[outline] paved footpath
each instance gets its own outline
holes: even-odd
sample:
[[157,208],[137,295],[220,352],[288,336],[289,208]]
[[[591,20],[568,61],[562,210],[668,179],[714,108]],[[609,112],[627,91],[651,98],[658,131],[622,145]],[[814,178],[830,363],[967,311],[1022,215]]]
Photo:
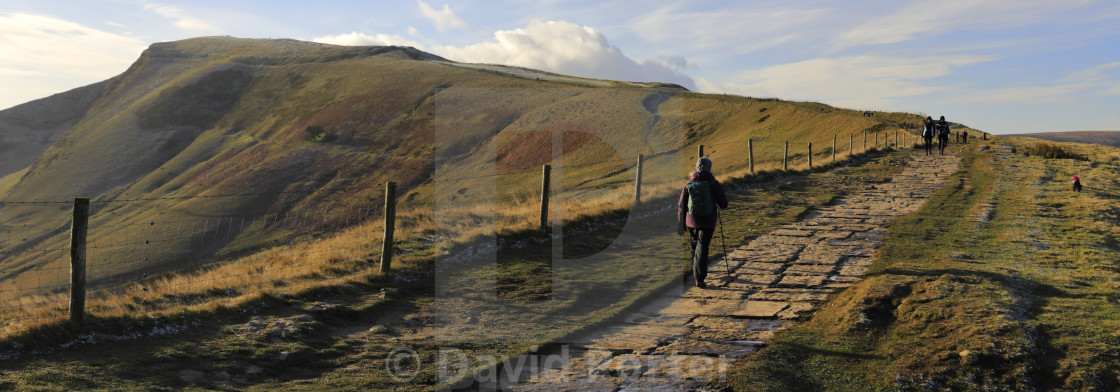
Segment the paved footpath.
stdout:
[[861,278],[871,264],[888,224],[898,217],[914,212],[957,170],[959,159],[954,156],[929,156],[917,151],[907,162],[907,168],[888,182],[873,185],[810,213],[800,222],[785,226],[730,252],[726,262],[713,259],[707,280],[709,287],[671,290],[638,311],[628,315],[622,323],[608,327],[562,347],[559,357],[563,362],[544,360],[541,366],[524,373],[518,385],[504,385],[502,389],[528,391],[600,390],[612,391],[689,390],[701,388],[707,380],[724,375],[732,362],[766,344],[775,331],[805,316],[830,295],[846,288]]

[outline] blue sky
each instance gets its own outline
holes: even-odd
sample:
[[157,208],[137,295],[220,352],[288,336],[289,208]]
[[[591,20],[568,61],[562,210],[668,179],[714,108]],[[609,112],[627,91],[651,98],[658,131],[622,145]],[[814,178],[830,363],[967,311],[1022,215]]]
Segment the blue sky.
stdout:
[[1120,129],[1120,2],[1113,0],[1081,0],[753,1],[746,2],[700,1],[663,2],[510,0],[486,1],[432,0],[312,2],[306,1],[197,1],[113,0],[91,1],[5,0],[0,9],[0,109],[112,77],[124,71],[150,43],[221,34],[252,38],[291,38],[349,45],[409,45],[458,61],[509,64],[583,76],[640,81],[676,82],[697,91],[817,101],[849,108],[922,112],[997,133]]

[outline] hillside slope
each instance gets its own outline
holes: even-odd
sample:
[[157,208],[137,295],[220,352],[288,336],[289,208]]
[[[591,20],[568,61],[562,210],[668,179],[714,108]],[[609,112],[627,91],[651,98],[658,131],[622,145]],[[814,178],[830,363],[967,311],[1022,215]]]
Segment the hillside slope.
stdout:
[[[70,390],[79,388],[172,389],[192,384],[280,389],[432,389],[440,382],[432,357],[443,345],[503,358],[607,321],[680,280],[685,246],[673,229],[675,196],[701,145],[732,194],[733,207],[724,217],[730,245],[796,221],[801,214],[853,189],[875,185],[895,170],[889,154],[860,152],[907,138],[895,125],[918,120],[912,113],[878,113],[872,116],[819,104],[693,93],[671,85],[598,81],[502,67],[457,64],[410,48],[329,46],[288,40],[204,38],[153,45],[127,72],[108,81],[89,111],[16,179],[0,210],[4,238],[0,239],[0,357],[11,370],[0,386]],[[70,199],[91,196],[89,323],[81,326],[66,322]],[[386,181],[396,181],[398,205],[393,271],[380,272],[381,228],[378,222]],[[417,382],[403,385],[384,374],[386,358],[405,344],[427,357]],[[538,229],[542,164],[552,166],[550,230]],[[639,153],[643,158],[642,204],[634,205],[634,180]],[[820,170],[821,165],[852,152],[857,155],[840,170]],[[112,342],[169,334],[174,336],[106,347]],[[202,368],[215,379],[187,381]],[[750,175],[748,152],[753,152],[758,174]],[[810,156],[818,171],[801,176]],[[60,360],[49,352],[73,350],[73,355]],[[780,171],[787,141],[789,171]],[[105,357],[128,358],[103,367]]]
[[1120,131],[1075,131],[1071,132],[1048,132],[1021,134],[1005,135],[1008,136],[1029,137],[1039,139],[1058,142],[1090,143],[1113,147],[1120,147]]
[[[104,92],[106,82],[100,82],[26,103],[0,111],[0,174],[2,178],[25,168],[35,161],[54,141],[86,114],[90,107]],[[0,198],[4,195],[3,188],[0,188]]]
[[[806,142],[814,142],[817,162],[828,160],[835,139],[841,156],[866,131],[881,144],[898,131],[883,121],[823,105],[691,93],[671,85],[585,80],[497,66],[465,66],[411,48],[331,46],[290,40],[262,40],[215,37],[154,44],[123,74],[82,91],[103,91],[78,120],[19,176],[9,177],[6,201],[55,201],[50,204],[3,204],[0,208],[5,228],[23,233],[0,244],[4,280],[22,288],[6,295],[34,293],[35,286],[56,290],[64,285],[69,221],[69,200],[79,196],[92,198],[91,281],[109,283],[138,279],[149,274],[193,268],[302,238],[309,238],[378,216],[386,181],[396,181],[402,210],[474,213],[472,209],[495,200],[522,205],[538,197],[540,165],[557,165],[554,188],[567,220],[628,204],[636,156],[646,155],[643,190],[654,195],[675,184],[695,159],[695,145],[704,144],[721,174],[747,172],[746,139],[753,138],[759,168],[774,168],[782,161],[782,143],[789,141],[792,166],[804,166]],[[532,227],[530,218],[492,223],[484,229]],[[497,182],[478,182],[479,175],[499,178]],[[918,116],[897,113],[894,122]]]

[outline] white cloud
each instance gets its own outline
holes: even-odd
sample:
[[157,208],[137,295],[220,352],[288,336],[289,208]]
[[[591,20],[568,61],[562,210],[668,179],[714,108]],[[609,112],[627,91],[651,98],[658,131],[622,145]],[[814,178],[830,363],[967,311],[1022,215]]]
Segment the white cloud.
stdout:
[[128,28],[125,25],[117,22],[111,21],[106,21],[105,23],[108,25],[115,27],[122,28]]
[[710,93],[725,93],[729,91],[724,87],[703,77],[697,77],[696,81],[699,88],[699,92]]
[[146,47],[145,43],[134,38],[106,32],[54,17],[19,13],[0,13],[0,70],[0,85],[4,86],[0,99],[0,108],[11,106],[54,93],[106,79],[125,71]]
[[820,58],[744,71],[727,83],[704,82],[705,90],[716,92],[722,91],[754,96],[814,100],[842,106],[869,108],[889,107],[898,98],[931,94],[947,88],[925,84],[925,80],[950,75],[952,67],[971,65],[994,60],[994,57],[964,55],[911,58],[873,55],[830,58]]
[[735,53],[747,53],[768,48],[778,47],[797,40],[819,40],[822,24],[831,20],[829,10],[818,8],[797,9],[784,3],[761,4],[752,2],[751,4],[709,11],[695,11],[678,4],[655,9],[640,16],[628,23],[628,27],[639,33],[642,38],[663,46],[685,44],[679,49],[700,51],[711,50],[728,50]]
[[954,1],[932,0],[912,1],[888,14],[867,14],[865,22],[845,31],[831,40],[836,51],[855,46],[889,44],[909,41],[922,36],[933,36],[953,31],[974,30],[993,30],[1025,26],[1052,21],[1056,14],[1094,1],[1092,0],[1070,0],[1059,2],[1048,0],[1021,0],[1017,1],[987,0]]
[[223,30],[191,15],[178,7],[153,3],[143,3],[143,9],[168,19],[174,20],[173,25],[180,28],[213,33],[219,33]]
[[535,20],[523,29],[496,31],[493,40],[463,47],[441,46],[432,49],[436,54],[458,61],[466,62],[500,64],[532,68],[576,76],[631,81],[652,81],[676,83],[695,90],[695,82],[675,66],[688,63],[683,58],[671,61],[659,60],[638,61],[627,56],[618,48],[610,44],[605,36],[592,28],[561,21],[544,22]]
[[418,29],[413,26],[409,26],[408,28],[408,32],[411,36],[415,37],[419,36],[419,32]]
[[363,33],[352,32],[346,34],[332,35],[314,38],[311,40],[314,42],[348,46],[409,46],[423,50],[424,48],[421,44],[404,38],[399,36],[383,34],[368,35]]
[[1072,74],[1059,80],[1059,82],[1066,82],[1078,85],[1086,89],[1097,89],[1099,95],[1120,95],[1120,62],[1113,62],[1091,67],[1086,69]]
[[952,100],[956,103],[994,103],[998,104],[1015,103],[1025,103],[1029,104],[1059,102],[1071,103],[1075,101],[1071,94],[1083,89],[1083,85],[1075,84],[1065,84],[1053,86],[1035,86],[1013,87],[979,91],[961,94]]
[[681,56],[663,56],[656,59],[652,60],[660,63],[669,68],[679,71],[683,71],[693,67],[693,65],[688,60]]
[[1095,83],[1109,80],[1108,71],[1116,68],[1120,68],[1120,62],[1113,62],[1092,67],[1071,74],[1059,80],[1061,82]]
[[437,10],[423,1],[418,0],[418,4],[422,15],[432,21],[437,30],[442,32],[448,29],[465,28],[467,23],[453,13],[446,3],[442,10]]
[[1075,97],[1077,93],[1094,92],[1100,95],[1120,95],[1120,83],[1115,76],[1109,75],[1109,71],[1120,69],[1120,62],[1113,62],[1087,68],[1070,74],[1056,80],[1051,85],[1037,86],[1019,86],[987,90],[970,90],[961,92],[960,97],[957,101],[968,103],[976,102],[993,103],[1044,103],[1059,102],[1072,103],[1076,101]]
[[24,69],[16,68],[12,68],[5,66],[0,66],[0,77],[25,76],[36,76],[45,75],[45,73],[41,71],[37,70]]

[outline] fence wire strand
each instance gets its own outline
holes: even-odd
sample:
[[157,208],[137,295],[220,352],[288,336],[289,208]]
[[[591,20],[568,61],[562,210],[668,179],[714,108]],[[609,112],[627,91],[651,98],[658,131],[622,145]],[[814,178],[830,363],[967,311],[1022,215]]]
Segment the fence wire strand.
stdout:
[[[158,308],[157,302],[175,301],[189,305],[209,301],[214,293],[238,294],[292,283],[288,280],[330,277],[356,267],[337,262],[331,255],[348,254],[362,261],[376,254],[380,246],[377,233],[355,230],[358,226],[372,221],[380,212],[376,205],[347,203],[343,210],[331,211],[326,206],[316,211],[301,210],[273,213],[227,213],[236,209],[239,203],[229,200],[209,211],[179,210],[165,220],[152,219],[124,220],[112,214],[103,217],[92,211],[87,248],[88,301],[100,311],[123,306]],[[69,272],[69,216],[64,208],[55,210],[62,218],[57,227],[13,226],[11,218],[0,225],[0,320],[58,319],[66,312]],[[605,192],[572,197],[616,197],[632,187],[637,159],[611,158],[598,161],[552,166],[560,175],[553,175],[554,192]],[[339,177],[310,188],[265,192],[220,193],[206,195],[116,198],[89,202],[102,208],[124,204],[201,199],[226,200],[249,197],[383,189],[383,184],[363,185],[363,177]],[[764,149],[779,150],[788,144],[790,153],[784,160],[804,153],[804,143],[755,139],[747,139],[707,144],[708,154],[746,154],[748,142],[753,144],[757,165],[782,163],[783,158],[758,159]],[[861,152],[894,144],[894,138],[882,131],[835,138],[821,142],[813,154]],[[419,184],[443,184],[541,172],[540,167],[499,173],[447,178],[435,175]],[[58,207],[72,205],[74,201],[0,200],[0,207]],[[314,238],[325,233],[348,234],[355,238],[300,245],[288,244],[292,238]],[[645,152],[645,165],[674,153],[686,153],[686,147]],[[539,189],[515,191],[512,197],[523,202],[539,197]],[[127,292],[141,302],[129,305],[112,297]],[[450,215],[432,210],[425,219],[449,219]],[[242,271],[230,266],[228,261],[243,259],[248,263]],[[586,173],[600,166],[609,167],[600,173]],[[150,290],[162,292],[161,296],[143,296]],[[398,215],[400,225],[410,217]],[[727,146],[742,146],[729,152]],[[898,144],[905,143],[900,134]]]

